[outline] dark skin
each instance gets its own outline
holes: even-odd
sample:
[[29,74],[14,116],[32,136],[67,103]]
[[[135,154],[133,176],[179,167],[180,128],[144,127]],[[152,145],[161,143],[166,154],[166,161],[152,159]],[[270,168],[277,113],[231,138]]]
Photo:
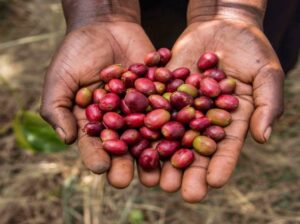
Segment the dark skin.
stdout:
[[[236,94],[239,100],[240,105],[236,111],[232,113],[233,122],[225,130],[227,134],[226,138],[219,143],[217,151],[210,159],[203,156],[198,156],[193,164],[183,172],[175,169],[168,163],[163,166],[160,186],[167,191],[175,191],[181,187],[182,197],[188,201],[196,202],[201,200],[207,194],[207,185],[217,188],[225,185],[232,173],[237,163],[249,125],[254,139],[261,143],[266,142],[270,133],[270,127],[275,119],[280,115],[282,106],[282,93],[283,73],[279,65],[278,60],[266,38],[260,30],[252,25],[242,22],[223,20],[218,20],[207,22],[197,22],[190,24],[175,44],[173,48],[173,56],[172,61],[167,65],[171,69],[180,66],[187,66],[193,71],[197,71],[195,62],[201,53],[208,51],[212,51],[221,56],[220,65],[227,75],[237,80]],[[191,38],[193,42],[189,41]]]
[[[118,63],[128,66],[135,62],[143,62],[143,57],[147,53],[155,49],[139,25],[135,23],[122,21],[116,22],[97,22],[82,26],[69,33],[63,42],[48,71],[45,82],[44,93],[51,91],[51,94],[43,97],[43,101],[42,114],[53,124],[55,128],[61,127],[65,131],[63,139],[69,144],[76,139],[79,147],[81,156],[86,167],[93,172],[98,174],[103,173],[109,170],[107,174],[109,182],[115,187],[122,188],[127,187],[133,177],[133,160],[131,156],[127,155],[110,159],[109,155],[102,149],[102,144],[98,139],[87,136],[82,130],[87,121],[85,117],[84,109],[73,105],[73,101],[76,93],[80,87],[86,86],[94,90],[99,84],[99,72],[108,65]],[[150,173],[157,176],[155,183],[144,183],[150,186],[158,184],[159,174]],[[148,172],[143,176],[141,173],[141,181],[149,176]],[[120,33],[124,34],[116,38],[116,35]],[[49,110],[52,114],[47,114]]]
[[[192,165],[184,171],[174,169],[168,161],[164,163],[160,173],[160,169],[149,172],[144,171],[138,167],[139,176],[142,184],[151,187],[160,184],[161,188],[168,192],[174,192],[180,189],[183,198],[188,202],[199,202],[206,196],[208,186],[216,188],[224,185],[229,179],[236,165],[249,125],[254,139],[261,143],[266,142],[271,134],[271,126],[282,111],[282,87],[284,76],[279,62],[272,48],[260,28],[260,19],[254,19],[247,16],[241,17],[224,17],[220,16],[204,20],[190,11],[189,25],[174,45],[172,50],[173,56],[167,67],[171,69],[182,66],[188,67],[193,71],[197,71],[195,63],[201,54],[207,51],[215,51],[220,58],[220,67],[230,76],[237,80],[236,94],[240,102],[238,110],[233,113],[233,123],[225,129],[227,134],[226,139],[219,143],[217,152],[210,158],[196,155],[196,159]],[[42,116],[55,128],[61,138],[67,143],[71,143],[77,139],[80,152],[83,161],[87,168],[93,172],[99,174],[107,172],[108,181],[114,187],[123,188],[129,185],[133,177],[134,168],[133,161],[130,155],[110,158],[108,154],[103,150],[99,139],[89,137],[82,132],[82,127],[86,123],[84,110],[73,104],[75,95],[79,88],[86,86],[92,89],[96,88],[99,81],[98,72],[109,64],[120,63],[127,66],[134,62],[142,62],[145,54],[155,49],[139,24],[139,15],[129,14],[124,15],[117,13],[113,16],[106,16],[88,17],[85,22],[80,22],[69,21],[69,32],[52,61],[46,76],[41,111]],[[125,12],[139,12],[134,3],[130,8]]]

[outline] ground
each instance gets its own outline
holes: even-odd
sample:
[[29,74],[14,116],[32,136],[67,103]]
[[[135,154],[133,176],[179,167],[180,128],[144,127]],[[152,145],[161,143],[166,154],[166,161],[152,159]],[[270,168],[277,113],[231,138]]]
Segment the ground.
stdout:
[[178,193],[168,194],[161,191],[158,187],[150,189],[141,186],[136,178],[128,189],[120,190],[114,189],[107,184],[104,176],[96,176],[87,171],[83,166],[78,155],[76,146],[71,146],[66,152],[55,154],[34,154],[24,150],[17,146],[10,122],[19,109],[38,110],[44,74],[52,55],[63,36],[65,27],[59,0],[29,0],[23,1],[9,0],[10,4],[0,1],[0,137],[0,219],[2,224],[10,224],[79,223],[92,224],[99,223],[128,223],[133,219],[138,220],[141,214],[144,223],[170,223],[174,224],[189,223],[205,223],[209,224],[222,223],[287,223],[300,223],[300,153],[299,149],[300,141],[300,108],[299,104],[300,96],[300,64],[288,74],[285,85],[285,113],[276,125],[271,139],[268,144],[260,145],[254,142],[249,135],[245,145],[237,168],[231,180],[224,188],[210,191],[208,197],[201,203],[192,205],[183,202]]

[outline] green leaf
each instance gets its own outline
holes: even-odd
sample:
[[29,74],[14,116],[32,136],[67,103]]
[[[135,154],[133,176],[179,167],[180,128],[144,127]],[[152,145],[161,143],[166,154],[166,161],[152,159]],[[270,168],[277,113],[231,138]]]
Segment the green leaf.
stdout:
[[144,219],[144,216],[141,210],[137,209],[134,209],[130,211],[128,218],[129,223],[132,224],[139,224],[143,223]]
[[18,145],[24,149],[29,150],[36,152],[50,153],[59,152],[67,149],[67,145],[64,144],[57,136],[55,132],[49,124],[47,123],[36,113],[28,111],[19,111],[13,121],[13,129]]

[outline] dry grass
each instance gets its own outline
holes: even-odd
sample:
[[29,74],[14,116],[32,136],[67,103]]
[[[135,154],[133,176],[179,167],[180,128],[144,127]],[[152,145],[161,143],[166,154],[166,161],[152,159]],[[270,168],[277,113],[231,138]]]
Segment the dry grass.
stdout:
[[1,107],[0,114],[0,215],[1,223],[35,224],[54,223],[76,223],[95,224],[128,223],[128,216],[137,210],[142,212],[144,219],[144,223],[179,223],[205,223],[209,224],[220,223],[272,223],[285,224],[300,223],[300,153],[299,149],[300,141],[300,117],[299,113],[300,87],[300,67],[291,72],[286,82],[286,111],[276,127],[270,143],[266,145],[258,145],[249,138],[246,143],[237,168],[231,181],[227,186],[219,190],[212,190],[202,204],[192,205],[183,203],[178,193],[174,194],[163,193],[159,188],[148,189],[141,186],[136,178],[128,189],[116,190],[106,184],[105,176],[98,176],[90,174],[82,165],[77,155],[76,146],[72,146],[69,150],[63,153],[51,155],[34,155],[18,148],[11,130],[11,119],[19,109],[37,110],[39,104],[43,75],[49,63],[52,53],[62,37],[64,26],[59,0],[29,0],[27,1],[13,1],[0,25],[0,49],[0,103]]

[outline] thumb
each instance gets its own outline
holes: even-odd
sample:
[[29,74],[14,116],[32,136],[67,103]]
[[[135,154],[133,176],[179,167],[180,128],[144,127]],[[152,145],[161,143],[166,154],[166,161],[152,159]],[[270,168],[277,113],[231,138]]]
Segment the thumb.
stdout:
[[67,144],[72,144],[76,140],[77,132],[77,127],[76,120],[72,112],[72,110],[74,94],[78,88],[76,84],[70,74],[65,67],[63,62],[59,62],[53,64],[48,71],[45,78],[44,86],[42,96],[42,102],[41,106],[40,111],[41,116],[49,123],[50,123],[61,139],[63,141]]
[[279,118],[283,111],[283,93],[284,73],[280,66],[264,66],[259,72],[255,78],[253,84],[253,95],[255,106],[255,110],[252,116],[250,126],[252,135],[255,140],[260,143],[264,143],[268,141],[272,131],[272,125],[277,118]]

